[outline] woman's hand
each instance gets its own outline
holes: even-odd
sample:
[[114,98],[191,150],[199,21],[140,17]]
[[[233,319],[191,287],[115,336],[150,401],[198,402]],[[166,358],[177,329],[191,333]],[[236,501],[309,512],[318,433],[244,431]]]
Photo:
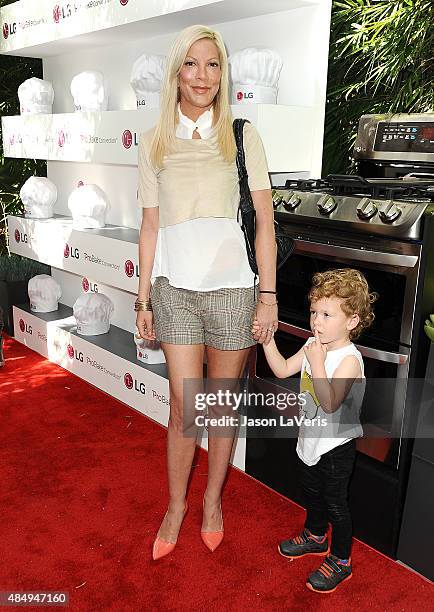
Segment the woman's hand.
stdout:
[[148,341],[156,339],[155,329],[154,328],[153,315],[152,311],[138,311],[136,318],[136,328],[137,326],[139,336],[143,339]]
[[[273,303],[273,300],[275,303],[275,297],[274,299],[268,303],[257,302],[256,311],[252,328],[253,337],[258,343],[267,345],[269,343],[278,327],[278,309],[277,304]],[[261,298],[262,302],[267,302],[267,298]]]

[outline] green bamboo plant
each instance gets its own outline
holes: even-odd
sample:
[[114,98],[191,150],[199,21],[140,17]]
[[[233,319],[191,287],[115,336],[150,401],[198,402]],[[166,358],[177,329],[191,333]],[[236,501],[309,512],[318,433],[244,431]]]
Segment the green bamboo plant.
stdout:
[[323,174],[355,172],[351,155],[360,115],[372,113],[393,113],[428,112],[434,110],[434,4],[432,0],[337,0],[332,2],[332,17],[323,160]]
[[[3,139],[0,125],[0,255],[9,253],[5,220],[8,215],[22,212],[22,205],[19,195],[19,190],[27,178],[32,175],[46,176],[46,163],[42,161],[24,159],[4,158],[3,151]],[[42,60],[33,58],[0,55],[0,115],[16,115],[20,113],[17,91],[19,85],[25,80],[33,76],[42,78]],[[10,1],[0,0],[0,7],[10,4]]]

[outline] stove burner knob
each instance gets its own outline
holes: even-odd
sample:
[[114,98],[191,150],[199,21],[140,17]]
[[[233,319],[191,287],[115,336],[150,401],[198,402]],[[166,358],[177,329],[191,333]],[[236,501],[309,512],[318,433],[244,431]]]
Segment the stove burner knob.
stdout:
[[280,191],[273,189],[272,192],[272,199],[273,209],[277,209],[280,204],[282,200],[282,194]]
[[376,214],[378,210],[376,205],[368,198],[363,198],[357,206],[356,211],[357,209],[357,214],[359,218],[367,220],[371,218]]
[[300,204],[302,200],[299,196],[293,193],[291,193],[289,198],[284,198],[282,202],[284,208],[288,211],[292,211],[296,209]]
[[387,223],[391,223],[400,217],[402,210],[396,206],[397,205],[390,200],[379,212],[380,217],[383,222]]
[[317,204],[318,209],[321,214],[328,215],[336,209],[337,203],[334,198],[327,194],[324,194],[319,200]]

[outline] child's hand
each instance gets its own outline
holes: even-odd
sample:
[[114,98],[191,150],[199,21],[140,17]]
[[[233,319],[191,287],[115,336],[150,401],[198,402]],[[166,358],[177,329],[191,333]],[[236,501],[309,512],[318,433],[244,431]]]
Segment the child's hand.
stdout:
[[318,365],[323,365],[325,361],[327,352],[327,347],[320,342],[318,331],[315,331],[315,341],[304,347],[304,352],[308,360],[311,367]]
[[252,330],[251,330],[253,335],[260,332],[261,330],[261,328],[257,320],[258,319],[254,319],[252,326]]

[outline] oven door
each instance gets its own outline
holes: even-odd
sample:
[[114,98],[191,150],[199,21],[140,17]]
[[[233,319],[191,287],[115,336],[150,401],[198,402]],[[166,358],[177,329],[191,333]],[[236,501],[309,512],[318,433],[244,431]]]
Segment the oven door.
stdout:
[[[335,268],[353,267],[361,271],[367,279],[371,290],[380,294],[374,305],[375,320],[370,329],[365,331],[355,343],[363,356],[367,382],[361,416],[365,437],[358,440],[358,450],[395,468],[399,466],[402,432],[406,400],[416,290],[419,265],[420,247],[414,244],[398,245],[401,251],[369,250],[364,246],[354,244],[347,246],[311,241],[294,236],[296,244],[295,252],[278,273],[279,329],[275,337],[277,345],[284,356],[294,354],[312,334],[309,325],[309,304],[307,298],[314,272]],[[272,378],[273,376],[266,363],[262,349],[258,346],[255,376],[259,378]]]

